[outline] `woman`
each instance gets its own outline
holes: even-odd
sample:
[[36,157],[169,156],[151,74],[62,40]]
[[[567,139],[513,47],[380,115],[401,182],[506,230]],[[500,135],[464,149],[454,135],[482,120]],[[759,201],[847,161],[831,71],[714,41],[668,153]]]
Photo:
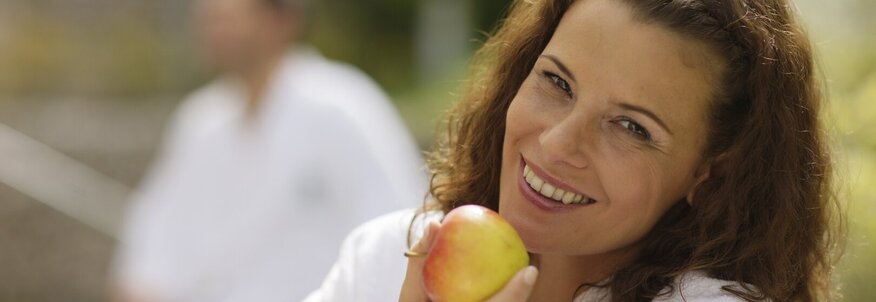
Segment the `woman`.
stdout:
[[[443,213],[464,204],[480,204],[498,211],[520,234],[531,256],[533,266],[520,272],[491,301],[792,301],[830,299],[830,270],[839,221],[830,185],[830,160],[819,116],[821,99],[814,75],[810,44],[795,20],[787,0],[625,0],[516,1],[503,25],[478,54],[473,82],[451,116],[449,137],[433,157],[432,201],[424,208],[426,214]],[[398,287],[376,285],[401,279],[388,257],[397,257],[390,241],[399,241],[398,222],[374,222],[354,232],[321,293],[324,297],[363,284],[391,291]],[[421,278],[422,258],[410,258],[399,301],[426,301]],[[414,254],[427,252],[433,236],[427,235],[410,249]],[[371,261],[373,269],[354,269],[358,263]],[[440,226],[432,222],[427,233],[434,234]],[[357,294],[350,294],[342,300],[357,301]],[[359,288],[348,292],[381,291]]]

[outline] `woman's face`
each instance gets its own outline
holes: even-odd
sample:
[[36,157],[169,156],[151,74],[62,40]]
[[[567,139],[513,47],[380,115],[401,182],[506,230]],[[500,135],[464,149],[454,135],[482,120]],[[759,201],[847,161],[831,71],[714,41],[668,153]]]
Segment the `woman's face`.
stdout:
[[708,174],[700,156],[707,136],[707,105],[720,68],[711,62],[717,62],[715,54],[698,42],[679,36],[661,25],[644,23],[633,19],[631,10],[619,1],[601,0],[576,1],[565,14],[552,38],[514,98],[507,113],[500,191],[500,212],[519,232],[530,251],[538,254],[595,255],[630,250],[676,202],[684,200],[699,180]]

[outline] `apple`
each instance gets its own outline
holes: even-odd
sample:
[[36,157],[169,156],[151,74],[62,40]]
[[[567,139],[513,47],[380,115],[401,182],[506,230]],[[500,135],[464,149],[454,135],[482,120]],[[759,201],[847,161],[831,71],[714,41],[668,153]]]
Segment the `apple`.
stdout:
[[485,207],[474,205],[466,205],[454,209],[446,215],[428,253],[423,270],[423,280],[426,291],[431,300],[437,302],[482,302],[497,292],[519,271],[529,264],[529,255],[520,237],[510,224],[497,213]]

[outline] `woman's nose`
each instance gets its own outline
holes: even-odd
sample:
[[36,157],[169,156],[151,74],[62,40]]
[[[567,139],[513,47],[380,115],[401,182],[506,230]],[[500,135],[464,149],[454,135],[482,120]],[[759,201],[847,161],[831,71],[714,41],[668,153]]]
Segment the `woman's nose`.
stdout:
[[569,115],[564,118],[559,120],[544,131],[539,137],[539,141],[546,161],[553,163],[564,164],[576,168],[585,168],[589,161],[586,152],[588,142],[593,136],[588,134],[586,121],[579,116]]

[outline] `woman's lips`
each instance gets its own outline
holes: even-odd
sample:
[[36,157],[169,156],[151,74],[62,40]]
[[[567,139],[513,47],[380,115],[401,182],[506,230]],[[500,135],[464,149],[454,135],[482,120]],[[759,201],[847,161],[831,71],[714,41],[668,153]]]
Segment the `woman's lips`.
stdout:
[[[565,190],[568,186],[549,181],[550,177],[541,173],[538,167],[529,166],[525,160],[521,157],[521,163],[518,172],[518,184],[519,190],[524,198],[540,209],[548,211],[566,211],[595,203],[595,201],[583,194],[569,190]],[[551,197],[545,196],[550,195]]]

